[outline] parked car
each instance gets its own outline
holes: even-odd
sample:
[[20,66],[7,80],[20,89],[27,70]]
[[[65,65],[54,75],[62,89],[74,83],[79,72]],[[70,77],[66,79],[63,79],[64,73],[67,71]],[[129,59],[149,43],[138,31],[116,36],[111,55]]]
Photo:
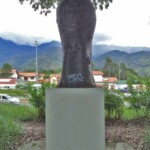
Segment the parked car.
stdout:
[[19,104],[20,103],[20,99],[15,97],[11,97],[10,95],[6,94],[0,94],[0,102],[6,103]]

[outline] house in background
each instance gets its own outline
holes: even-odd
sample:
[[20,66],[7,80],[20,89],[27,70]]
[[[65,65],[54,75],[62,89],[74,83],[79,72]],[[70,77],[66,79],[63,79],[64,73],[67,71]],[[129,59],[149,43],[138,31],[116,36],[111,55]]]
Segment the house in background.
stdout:
[[[115,87],[116,90],[127,91],[128,91],[129,88],[128,87],[127,81],[125,80],[118,80]],[[139,91],[143,89],[145,87],[141,84],[134,84],[132,85],[133,89],[138,90],[139,90]]]
[[102,86],[103,84],[102,85],[103,79],[103,75],[105,74],[101,71],[92,71],[93,77],[95,81],[97,87],[98,86]]
[[61,76],[61,74],[50,74],[50,83],[53,84],[57,85],[59,83]]
[[0,78],[0,89],[15,89],[15,88],[17,84],[17,79],[15,78]]
[[103,84],[107,84],[108,85],[108,89],[115,89],[115,88],[117,84],[118,79],[115,77],[103,77]]
[[[97,86],[99,86],[99,83],[100,85],[103,80],[103,77],[104,73],[100,71],[92,71],[93,76]],[[61,74],[50,74],[50,83],[52,84],[56,84],[56,86],[59,82],[61,77]]]
[[[36,72],[18,72],[18,78],[21,79],[22,79],[27,82],[36,82]],[[39,74],[38,76],[38,80],[43,80],[44,76],[44,74]]]
[[18,76],[18,72],[17,69],[12,69],[11,72],[11,76],[12,78],[16,78],[17,80]]

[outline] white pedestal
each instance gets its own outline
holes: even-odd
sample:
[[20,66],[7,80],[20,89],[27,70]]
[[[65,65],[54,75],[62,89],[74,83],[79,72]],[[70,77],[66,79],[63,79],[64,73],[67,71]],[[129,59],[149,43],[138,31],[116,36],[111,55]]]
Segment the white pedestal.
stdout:
[[99,88],[57,88],[53,89],[47,89],[46,92],[46,150],[105,150],[105,138],[104,105],[104,93],[103,89]]

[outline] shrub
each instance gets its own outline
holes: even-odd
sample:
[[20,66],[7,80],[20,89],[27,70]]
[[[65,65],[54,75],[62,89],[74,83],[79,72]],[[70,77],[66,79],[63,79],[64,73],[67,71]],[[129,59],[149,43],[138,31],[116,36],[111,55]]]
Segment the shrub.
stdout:
[[129,99],[131,106],[129,107],[136,110],[137,117],[139,112],[139,111],[141,108],[141,102],[142,96],[137,94],[131,94],[133,95],[127,98]]
[[15,148],[13,147],[16,142],[16,141],[20,136],[23,133],[22,130],[20,123],[20,121],[35,120],[37,117],[37,110],[32,106],[15,105],[0,103],[0,150],[14,150]]
[[12,119],[5,118],[1,116],[0,119],[0,149],[3,150],[9,149],[13,144],[17,138],[17,137],[21,135],[22,131],[21,133],[21,126],[20,128],[19,124],[16,123],[11,120]]
[[143,96],[141,100],[142,109],[143,109],[145,116],[150,116],[150,93],[146,91],[147,92],[145,92],[142,94]]
[[143,111],[145,115],[145,116],[149,116],[150,114],[150,92],[148,91],[140,91],[140,92],[136,90],[132,90],[131,93],[132,95],[128,97],[126,97],[126,100],[130,102],[131,106],[130,107],[131,109],[135,109],[136,111],[137,116],[139,115],[139,111],[142,110],[143,110]]
[[112,118],[114,117],[118,119],[120,119],[122,117],[123,113],[123,101],[122,97],[118,94],[114,92],[106,90],[105,91],[105,109],[107,112],[108,118]]
[[31,86],[29,86],[29,93],[30,95],[29,100],[32,105],[38,109],[38,117],[44,119],[45,117],[45,89],[48,87],[50,87],[50,84],[42,84],[42,86],[38,88],[34,88]]
[[6,89],[8,90],[4,89],[0,89],[0,93],[8,94],[12,96],[25,96],[27,92],[25,90],[15,89]]

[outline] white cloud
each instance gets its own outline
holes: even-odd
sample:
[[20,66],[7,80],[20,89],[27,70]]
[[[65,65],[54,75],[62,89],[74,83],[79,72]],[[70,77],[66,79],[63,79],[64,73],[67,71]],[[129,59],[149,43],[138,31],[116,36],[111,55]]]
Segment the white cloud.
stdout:
[[97,12],[97,25],[96,32],[103,32],[108,35],[112,37],[112,40],[107,42],[110,44],[126,45],[141,46],[150,46],[150,42],[148,42],[148,39],[150,39],[150,26],[148,25],[150,13],[149,5],[150,7],[150,1],[148,0],[114,0],[114,3],[110,5],[109,9],[106,11],[101,12]]
[[[149,43],[150,35],[150,27],[149,23],[150,19],[150,10],[149,8],[150,4],[150,0],[114,0],[114,1],[107,10],[102,10],[104,11],[97,10],[97,24],[95,32],[93,41],[97,41],[98,37],[97,35],[101,34],[101,37],[105,35],[106,39],[105,40],[99,39],[100,43],[111,44],[123,45],[134,46],[150,46],[150,41]],[[19,0],[0,0],[0,16],[1,20],[0,31],[0,37],[12,40],[16,42],[23,43],[27,43],[25,44],[32,43],[36,40],[40,42],[48,41],[53,40],[60,40],[59,32],[57,28],[55,10],[50,14],[46,17],[43,15],[39,15],[39,12],[34,12],[28,2],[27,2],[20,6]]]
[[[27,40],[26,43],[32,43],[32,41],[30,41],[32,38],[36,40],[39,38],[47,41],[48,40],[60,40],[56,22],[55,10],[49,15],[48,16],[40,15],[39,12],[35,12],[27,2],[22,5],[19,2],[19,0],[0,0],[0,16],[1,20],[0,31],[0,35],[6,35],[4,36],[8,39],[10,35],[10,39],[14,41],[17,41],[16,37],[18,37],[16,35],[20,36],[20,40],[19,38],[18,40],[21,41],[21,39],[23,44],[23,41]],[[12,36],[14,34],[15,35],[14,40]],[[22,39],[21,37],[22,35]]]

